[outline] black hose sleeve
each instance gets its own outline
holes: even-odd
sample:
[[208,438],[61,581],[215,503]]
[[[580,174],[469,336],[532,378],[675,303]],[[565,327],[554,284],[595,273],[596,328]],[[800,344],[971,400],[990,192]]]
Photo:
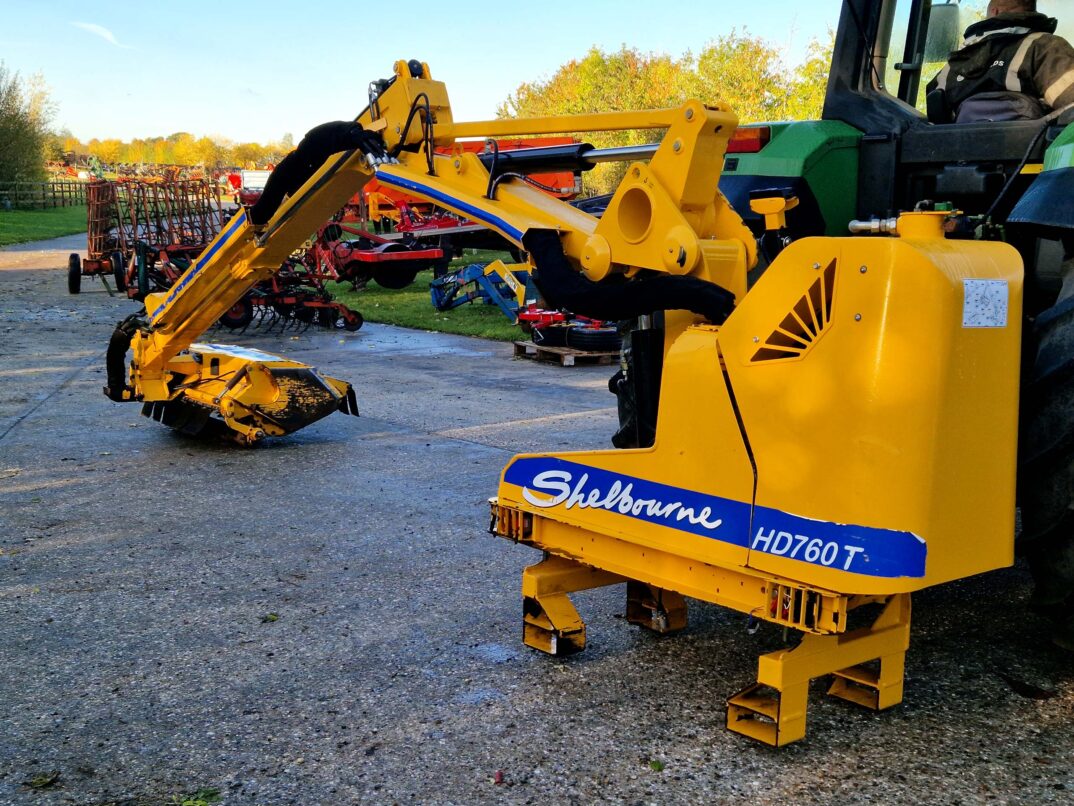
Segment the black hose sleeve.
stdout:
[[365,130],[357,121],[334,121],[319,125],[307,132],[296,148],[281,160],[271,174],[258,200],[249,210],[249,221],[255,226],[260,226],[270,220],[286,196],[294,194],[323,164],[333,154],[350,150],[359,149],[368,154],[382,156],[387,152],[379,134]]
[[559,235],[553,230],[530,230],[522,238],[523,246],[529,253],[536,267],[534,280],[549,307],[566,309],[578,315],[601,320],[630,319],[662,310],[687,310],[705,317],[712,324],[722,324],[734,308],[734,295],[718,285],[692,277],[668,275],[633,280],[620,284],[593,282],[572,268],[564,255]]
[[118,324],[111,337],[106,352],[106,366],[107,384],[103,389],[104,394],[113,401],[120,402],[132,400],[134,391],[127,383],[127,375],[126,354],[130,347],[134,334],[143,323],[137,315],[131,315]]

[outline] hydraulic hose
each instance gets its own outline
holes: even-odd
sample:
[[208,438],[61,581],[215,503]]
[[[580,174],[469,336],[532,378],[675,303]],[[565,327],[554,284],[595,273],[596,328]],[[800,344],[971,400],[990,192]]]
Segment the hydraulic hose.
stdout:
[[578,315],[596,319],[613,320],[629,319],[665,310],[687,310],[705,317],[711,324],[722,324],[734,309],[734,294],[713,283],[686,276],[663,275],[619,283],[595,283],[577,272],[567,261],[558,233],[551,230],[530,230],[523,237],[523,246],[530,254],[536,267],[534,280],[549,307],[566,309]]
[[106,366],[107,384],[103,389],[105,395],[110,399],[117,402],[132,400],[134,391],[127,383],[127,372],[126,357],[135,333],[145,323],[136,315],[131,315],[117,325],[109,341],[106,353]]

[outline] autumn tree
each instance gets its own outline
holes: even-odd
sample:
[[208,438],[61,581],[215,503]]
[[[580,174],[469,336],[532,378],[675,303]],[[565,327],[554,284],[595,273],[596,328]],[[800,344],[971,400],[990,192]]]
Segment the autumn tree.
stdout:
[[24,82],[18,73],[12,73],[0,61],[0,181],[25,180],[36,180],[44,178],[45,149],[48,138],[48,126],[53,110],[47,90],[39,76]]
[[[790,71],[783,63],[779,50],[767,40],[734,30],[710,43],[695,56],[688,52],[677,58],[662,54],[646,54],[625,46],[611,55],[594,47],[581,59],[567,62],[549,80],[524,83],[497,110],[500,117],[523,117],[615,111],[676,106],[693,97],[709,103],[720,101],[727,102],[743,122],[819,118],[823,102],[832,45],[812,42],[806,61]],[[660,131],[591,132],[586,139],[598,148],[652,142],[660,137]],[[586,175],[586,188],[593,193],[611,192],[617,185],[626,165],[613,163],[600,165]]]

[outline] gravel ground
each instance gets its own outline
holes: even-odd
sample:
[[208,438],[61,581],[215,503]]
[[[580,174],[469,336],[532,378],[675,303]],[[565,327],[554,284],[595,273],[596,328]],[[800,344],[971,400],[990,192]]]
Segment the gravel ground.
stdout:
[[556,368],[513,360],[504,344],[369,325],[357,334],[246,335],[239,340],[309,361],[357,386],[362,418],[333,417],[252,451],[183,439],[102,396],[104,348],[112,325],[133,307],[88,279],[80,297],[65,294],[66,254],[85,242],[76,238],[0,251],[0,804],[168,805],[197,790],[217,789],[225,804],[483,803],[1069,803],[1074,797],[1074,673],[1070,658],[1047,644],[1045,624],[1023,610],[1030,583],[1020,567],[917,594],[904,704],[879,715],[813,693],[808,740],[776,752],[724,731],[724,698],[753,680],[757,654],[779,646],[778,630],[748,634],[740,614],[693,602],[690,629],[676,638],[658,639],[624,624],[621,588],[605,589],[576,597],[591,634],[587,652],[567,660],[549,659],[520,645],[520,569],[539,558],[532,550],[486,536],[487,499],[508,456],[520,450],[602,447],[615,426],[606,368]]

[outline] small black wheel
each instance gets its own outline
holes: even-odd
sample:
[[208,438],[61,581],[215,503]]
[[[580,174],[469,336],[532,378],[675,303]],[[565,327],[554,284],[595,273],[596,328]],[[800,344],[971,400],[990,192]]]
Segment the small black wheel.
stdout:
[[253,303],[248,297],[244,297],[238,301],[226,312],[219,318],[219,324],[229,329],[236,330],[242,329],[248,326],[253,318]]
[[614,352],[619,350],[621,346],[621,339],[616,328],[612,327],[597,328],[573,326],[567,329],[566,340],[567,345],[576,349],[593,352]]
[[82,272],[80,255],[72,252],[69,256],[67,282],[69,294],[80,294]]
[[124,258],[121,252],[115,250],[110,257],[113,275],[117,290],[122,292],[126,292],[128,285],[127,286],[126,268]]
[[139,243],[135,252],[136,274],[137,287],[138,293],[135,299],[139,301],[144,301],[145,297],[151,292],[147,251],[143,244]]
[[373,270],[373,278],[378,284],[384,288],[394,290],[399,290],[405,288],[414,282],[418,270],[394,269],[385,267]]
[[349,310],[349,309],[343,313],[342,320],[344,329],[350,332],[355,332],[361,329],[364,323],[364,318],[358,311]]

